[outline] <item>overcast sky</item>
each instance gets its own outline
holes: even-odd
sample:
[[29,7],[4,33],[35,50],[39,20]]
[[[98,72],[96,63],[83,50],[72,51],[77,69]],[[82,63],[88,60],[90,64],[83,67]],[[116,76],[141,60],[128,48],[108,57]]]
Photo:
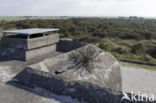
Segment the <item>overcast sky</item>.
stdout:
[[152,17],[156,17],[156,0],[0,0],[0,16],[135,16]]

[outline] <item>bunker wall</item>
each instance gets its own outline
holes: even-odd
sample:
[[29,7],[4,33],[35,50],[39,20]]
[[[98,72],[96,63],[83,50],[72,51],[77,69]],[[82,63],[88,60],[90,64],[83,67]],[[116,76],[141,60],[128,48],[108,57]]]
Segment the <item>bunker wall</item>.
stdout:
[[[29,68],[26,68],[15,77],[13,79],[11,82],[13,82],[31,87],[32,88],[39,87],[44,88],[51,91],[51,92],[59,95],[63,95],[70,96],[79,100],[80,101],[84,101],[88,103],[120,103],[122,99],[123,95],[124,96],[122,92],[118,91],[113,91],[110,89],[98,86],[98,85],[90,83],[79,81],[75,81],[71,82],[67,79],[63,77],[56,75],[50,74],[50,73],[37,70]],[[147,101],[149,102],[142,101],[142,102],[123,100],[122,103],[156,103]],[[127,95],[130,97],[128,98],[132,98],[133,94],[127,93]],[[137,96],[136,98],[138,98]]]
[[33,58],[41,56],[47,54],[52,55],[50,53],[57,51],[56,50],[56,44],[51,45],[47,46],[44,47],[31,50],[27,51],[26,54],[26,60],[33,59]]
[[66,79],[62,77],[56,76],[49,73],[40,71],[27,68],[14,78],[13,80],[17,80],[15,82],[17,83],[26,85],[33,88],[37,87],[41,87],[51,91],[53,93],[55,93],[59,95],[63,95],[70,96],[79,100],[80,101],[85,101],[89,103],[116,103],[120,102],[120,96],[123,95],[119,92],[118,94],[112,93],[114,92],[109,89],[105,88],[103,88],[94,84],[84,82],[80,81],[76,81],[70,82]]
[[6,37],[2,37],[1,40],[1,45],[4,47],[10,47],[20,49],[27,50],[27,40],[26,39],[18,38]]
[[28,42],[27,47],[28,50],[37,48],[50,45],[54,44],[58,42],[59,42],[59,34],[52,34],[42,37],[30,39],[29,38],[27,44]]
[[59,40],[59,34],[49,34],[51,35],[47,35],[43,37],[34,38],[30,39],[32,38],[28,39],[17,38],[9,37],[2,37],[2,38],[1,42],[3,47],[10,47],[20,49],[22,49],[26,51],[27,50],[33,49],[45,46],[54,44],[58,42]]

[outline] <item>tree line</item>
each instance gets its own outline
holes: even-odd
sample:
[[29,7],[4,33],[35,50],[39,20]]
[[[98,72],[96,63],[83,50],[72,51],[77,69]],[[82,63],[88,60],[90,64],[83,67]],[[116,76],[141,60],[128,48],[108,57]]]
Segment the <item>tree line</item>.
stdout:
[[0,30],[16,29],[31,28],[59,28],[60,30],[61,37],[65,37],[70,38],[74,40],[86,42],[91,43],[93,43],[99,47],[111,53],[118,58],[125,58],[138,60],[155,63],[156,61],[156,20],[154,19],[147,19],[139,18],[141,19],[131,18],[126,19],[124,18],[71,18],[67,19],[28,19],[16,21],[12,21],[8,22],[4,20],[0,22]]
[[11,28],[15,28],[19,29],[24,28],[60,28],[61,35],[62,33],[63,35],[62,36],[66,37],[84,35],[89,35],[95,37],[106,38],[104,37],[127,39],[138,39],[136,40],[145,39],[156,39],[156,20],[148,19],[139,19],[135,20],[127,19],[111,19],[93,18],[74,18],[72,19],[50,19],[46,20],[42,19],[29,19],[17,21],[5,22],[4,20],[0,22],[0,28],[2,28],[5,30]]

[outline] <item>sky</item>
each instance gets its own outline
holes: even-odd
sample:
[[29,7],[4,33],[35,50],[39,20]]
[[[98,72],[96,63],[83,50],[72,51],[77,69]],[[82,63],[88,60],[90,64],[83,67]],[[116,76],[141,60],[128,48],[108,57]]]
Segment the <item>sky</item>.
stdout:
[[0,0],[0,16],[103,16],[108,16],[112,17],[117,16],[130,16],[149,17],[156,17],[156,0]]

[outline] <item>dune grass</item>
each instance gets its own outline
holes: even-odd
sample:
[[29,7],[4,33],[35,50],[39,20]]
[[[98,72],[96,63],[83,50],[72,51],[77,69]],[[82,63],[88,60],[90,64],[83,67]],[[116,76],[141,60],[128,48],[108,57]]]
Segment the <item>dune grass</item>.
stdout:
[[120,62],[121,66],[133,67],[137,69],[144,69],[149,70],[156,71],[156,66],[152,66],[144,65],[136,64],[123,62]]

